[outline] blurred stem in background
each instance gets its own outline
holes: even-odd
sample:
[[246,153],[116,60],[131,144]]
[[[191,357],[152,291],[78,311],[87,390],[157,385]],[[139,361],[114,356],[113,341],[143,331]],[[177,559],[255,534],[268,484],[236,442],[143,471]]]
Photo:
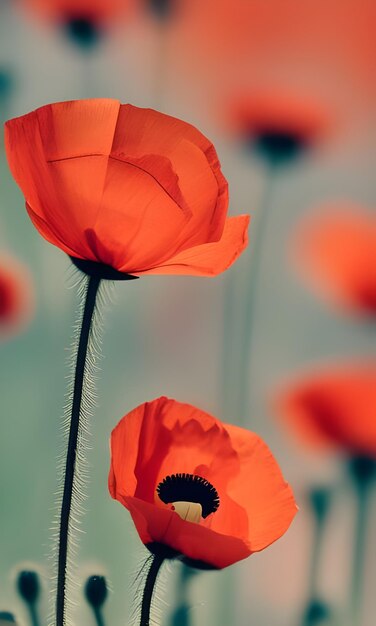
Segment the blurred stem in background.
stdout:
[[[13,77],[10,69],[7,65],[1,64],[0,67],[0,123],[2,129],[4,121],[9,117],[9,111],[10,99],[13,86]],[[3,133],[3,128],[1,131],[1,136]],[[1,14],[0,17],[1,20]]]
[[101,42],[103,35],[102,29],[92,20],[84,16],[75,18],[67,19],[64,25],[65,34],[77,51],[80,56],[80,65],[82,69],[81,94],[81,98],[92,98],[98,96],[96,92],[95,68],[94,65],[95,53]]
[[154,102],[154,107],[158,110],[162,110],[164,100],[166,95],[167,69],[168,69],[169,51],[168,40],[170,27],[170,23],[174,9],[173,4],[173,0],[147,0],[148,8],[153,15],[156,29],[156,41],[155,60],[153,76],[154,88],[152,95]]
[[329,624],[331,621],[331,611],[327,604],[320,597],[320,592],[318,588],[319,576],[319,570],[322,553],[324,532],[330,509],[332,497],[332,491],[329,487],[323,486],[312,488],[308,494],[310,507],[313,516],[314,528],[313,540],[308,583],[308,602],[303,617],[302,626],[318,626],[322,624]]
[[238,374],[237,379],[237,386],[238,407],[235,415],[241,424],[246,424],[249,395],[251,360],[257,308],[260,286],[262,257],[268,225],[271,219],[273,193],[277,175],[277,168],[271,166],[266,169],[265,184],[263,197],[257,213],[253,220],[253,241],[251,238],[251,256],[246,283],[246,291],[244,299],[244,327],[241,336]]
[[19,574],[17,580],[17,587],[19,594],[26,605],[29,613],[31,626],[41,626],[41,622],[38,613],[38,602],[40,598],[41,587],[38,574],[34,571],[23,570]]
[[375,482],[376,476],[376,460],[365,457],[355,457],[349,461],[349,469],[355,490],[357,501],[357,518],[355,528],[354,546],[351,589],[350,596],[350,606],[349,610],[350,622],[352,626],[360,626],[362,621],[362,595],[363,587],[367,536],[370,499]]
[[[3,148],[3,123],[7,120],[10,115],[10,100],[14,86],[14,74],[11,66],[11,62],[1,60],[0,65],[0,127],[1,151]],[[9,8],[5,3],[0,0],[0,37],[5,38],[6,34],[5,30],[7,22],[7,12]]]
[[96,626],[105,626],[105,620],[103,614],[103,607],[106,601],[108,594],[107,584],[104,576],[94,575],[88,578],[86,582],[84,591],[85,597],[93,612],[95,620]]
[[[267,165],[265,169],[265,177],[264,188],[260,205],[257,210],[256,215],[252,216],[250,242],[251,256],[249,265],[246,272],[246,282],[237,273],[226,276],[224,300],[224,328],[220,409],[226,419],[232,418],[239,425],[244,425],[248,422],[247,417],[247,409],[249,396],[251,356],[257,300],[259,294],[262,256],[266,233],[270,217],[272,200],[277,172],[277,168]],[[236,572],[231,570],[223,574],[223,584],[225,588],[221,594],[224,600],[220,604],[220,615],[222,623],[229,624],[235,619],[235,612],[237,604],[236,595]],[[238,309],[240,305],[237,276],[245,289],[242,300],[243,316],[238,327]]]
[[170,622],[170,626],[190,626],[191,622],[190,616],[191,606],[189,598],[189,586],[192,578],[199,573],[194,569],[183,564],[182,563],[178,582],[176,607],[171,615]]
[[[221,406],[224,416],[232,416],[240,424],[246,423],[246,414],[248,402],[248,393],[250,381],[250,365],[257,299],[260,286],[261,265],[263,248],[268,224],[270,218],[272,199],[277,171],[273,166],[265,168],[265,179],[263,195],[255,216],[252,217],[250,242],[251,255],[250,262],[246,277],[244,303],[244,316],[241,321],[240,328],[236,325],[238,305],[236,275],[226,276],[224,302],[224,332],[222,365]],[[234,341],[236,333],[240,335],[239,343]]]

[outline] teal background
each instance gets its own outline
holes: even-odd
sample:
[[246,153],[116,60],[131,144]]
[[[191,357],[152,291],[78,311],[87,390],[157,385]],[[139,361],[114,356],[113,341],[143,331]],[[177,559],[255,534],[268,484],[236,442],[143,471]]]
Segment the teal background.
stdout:
[[[288,533],[272,547],[225,572],[200,574],[191,581],[192,626],[229,626],[229,619],[238,625],[290,626],[297,623],[304,604],[312,522],[305,506],[304,494],[307,486],[319,480],[340,485],[327,533],[321,585],[324,596],[340,607],[347,601],[349,578],[349,556],[354,518],[351,495],[344,486],[338,457],[316,457],[292,441],[272,414],[269,395],[286,375],[325,360],[337,361],[376,354],[373,328],[336,314],[300,284],[287,261],[291,233],[300,215],[329,200],[349,200],[372,208],[375,194],[374,172],[375,158],[370,122],[365,114],[362,131],[334,139],[327,147],[288,170],[275,182],[268,230],[262,254],[262,269],[253,348],[248,427],[260,434],[270,446],[293,488],[301,510]],[[249,248],[227,274],[212,279],[154,276],[113,286],[114,302],[107,307],[98,388],[98,405],[91,423],[90,480],[82,536],[77,557],[78,579],[98,571],[108,575],[113,592],[106,608],[109,626],[130,623],[134,575],[146,556],[127,511],[108,497],[109,433],[123,415],[140,403],[163,394],[192,403],[228,422],[238,423],[236,414],[223,414],[220,403],[223,333],[223,304],[226,280],[235,279],[238,291],[236,318],[242,318],[242,286],[252,254],[252,225]],[[66,256],[39,237],[25,211],[23,198],[8,170],[4,153],[0,147],[0,247],[25,263],[32,272],[36,301],[35,315],[24,332],[0,344],[0,609],[16,610],[22,625],[25,615],[14,590],[14,574],[23,563],[35,564],[45,576],[45,590],[51,575],[47,557],[50,551],[56,483],[56,457],[62,448],[61,422],[69,368],[66,363],[78,306],[74,284],[74,273]],[[193,83],[185,90],[175,88],[174,69],[168,74],[168,54],[161,90],[155,89],[153,65],[160,35],[150,20],[140,16],[124,26],[119,25],[90,59],[67,44],[57,31],[2,3],[0,21],[0,61],[14,72],[14,90],[2,108],[2,118],[17,116],[48,102],[94,96],[115,97],[139,106],[153,106],[195,124],[214,141],[230,186],[231,213],[256,212],[266,181],[261,164],[253,157],[242,153],[235,141],[221,129],[215,116],[208,113],[212,93]],[[376,571],[375,500],[370,528],[364,594],[365,609],[363,626],[372,626],[376,609],[374,586]],[[171,565],[166,572],[164,587],[164,624],[174,604],[174,580],[179,566]],[[81,603],[74,618],[75,625],[92,625],[90,611]]]

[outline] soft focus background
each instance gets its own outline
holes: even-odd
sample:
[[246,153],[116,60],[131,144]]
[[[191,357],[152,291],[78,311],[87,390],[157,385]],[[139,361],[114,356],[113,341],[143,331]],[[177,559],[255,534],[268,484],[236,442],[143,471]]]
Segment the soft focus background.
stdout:
[[[49,102],[90,97],[111,97],[143,107],[152,107],[197,125],[215,144],[230,188],[230,213],[257,212],[265,186],[265,171],[259,158],[244,150],[232,130],[231,100],[264,88],[280,96],[289,91],[316,102],[331,122],[317,149],[283,171],[276,180],[268,209],[271,213],[262,250],[261,269],[253,338],[247,426],[261,435],[270,446],[294,490],[301,510],[287,534],[276,544],[225,572],[200,574],[193,579],[190,588],[192,626],[299,626],[307,596],[307,575],[313,524],[306,506],[306,489],[317,482],[339,486],[325,536],[325,551],[320,567],[320,589],[325,599],[342,612],[348,597],[354,515],[351,491],[346,490],[336,455],[317,455],[299,446],[273,414],[270,400],[276,387],[288,376],[318,363],[375,355],[374,326],[336,312],[302,285],[290,262],[291,237],[300,217],[329,202],[350,203],[370,209],[375,206],[375,134],[371,115],[375,104],[374,61],[375,3],[371,0],[171,0],[171,13],[163,17],[152,12],[148,0],[124,3],[124,11],[108,19],[101,40],[90,49],[78,46],[40,6],[55,3],[0,1],[0,115],[3,121]],[[132,606],[132,580],[145,555],[129,515],[107,492],[109,432],[126,412],[141,402],[164,394],[196,405],[226,421],[239,422],[234,407],[223,408],[223,336],[236,336],[236,328],[224,327],[224,301],[230,276],[241,285],[252,257],[252,224],[249,248],[227,274],[212,279],[151,276],[114,286],[115,303],[107,308],[97,408],[91,429],[89,497],[78,559],[79,576],[105,572],[114,591],[105,609],[109,626],[128,624]],[[21,563],[35,564],[48,579],[48,559],[56,482],[56,455],[61,449],[61,420],[68,369],[66,363],[77,306],[73,272],[65,255],[41,239],[29,221],[22,196],[8,171],[4,151],[0,146],[0,248],[25,264],[31,272],[35,293],[35,312],[27,326],[0,342],[0,610],[15,610],[22,619],[26,619],[14,589],[14,575]],[[374,498],[367,555],[362,626],[373,626],[376,612],[376,502]],[[174,605],[173,580],[179,566],[171,565],[165,584],[164,625]],[[89,609],[82,603],[76,614],[77,626],[93,624]],[[241,314],[243,303],[241,290],[235,302],[236,316]],[[345,622],[339,612],[338,626]]]

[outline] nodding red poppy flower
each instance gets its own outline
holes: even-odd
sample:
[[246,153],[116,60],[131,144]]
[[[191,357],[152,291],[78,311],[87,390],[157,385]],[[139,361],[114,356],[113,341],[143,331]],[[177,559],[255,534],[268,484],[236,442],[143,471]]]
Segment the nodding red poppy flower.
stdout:
[[26,207],[35,226],[44,237],[72,257],[111,267],[121,273],[137,275],[150,274],[185,274],[209,276],[217,274],[228,268],[246,247],[249,216],[243,215],[226,219],[228,204],[228,188],[212,143],[191,125],[153,110],[120,104],[117,100],[94,99],[47,105],[31,113],[6,123],[6,149],[10,168],[26,199]]
[[303,151],[314,146],[328,131],[328,115],[317,102],[282,91],[257,92],[234,99],[230,106],[230,119],[229,124],[240,137],[273,163],[278,163],[290,160],[298,155]]
[[142,542],[153,552],[159,552],[166,546],[177,556],[189,564],[209,568],[223,568],[267,547],[286,532],[297,510],[293,495],[268,447],[256,434],[235,426],[222,423],[217,419],[193,406],[162,397],[141,405],[122,418],[111,434],[111,466],[109,478],[109,489],[112,497],[122,503],[130,512]]
[[28,270],[24,266],[11,256],[2,254],[0,257],[0,338],[5,338],[21,329],[27,322],[30,318],[34,308],[34,302],[33,291],[31,285],[31,279]]
[[[226,102],[229,92],[233,94],[242,86],[246,90],[258,89],[261,83],[288,86],[299,93],[302,88],[313,94],[333,111],[337,125],[347,132],[353,126],[356,133],[360,122],[366,120],[367,130],[373,113],[375,96],[374,63],[376,52],[376,42],[373,34],[376,11],[375,0],[363,0],[359,9],[359,0],[332,0],[328,2],[313,0],[232,0],[207,0],[203,2],[191,0],[182,4],[181,19],[175,20],[173,34],[176,53],[170,61],[175,67],[175,82],[181,81],[182,89],[191,86],[186,97],[192,97],[192,82],[198,87],[201,108],[205,104],[201,96],[209,94],[207,105],[213,116],[218,114],[218,103]],[[192,33],[194,33],[194,47],[192,43]]]
[[294,261],[305,282],[310,281],[314,288],[335,304],[357,313],[376,316],[376,217],[375,213],[354,205],[334,205],[327,207],[303,219],[296,232],[294,250]]
[[130,8],[134,0],[19,0],[20,4],[47,19],[62,25],[70,36],[78,43],[84,46],[89,46],[97,41],[98,37],[111,21],[115,21],[120,15]]
[[303,376],[292,382],[281,391],[276,400],[276,410],[286,422],[303,441],[315,448],[322,449],[333,447],[351,455],[360,455],[376,458],[376,421],[375,417],[376,395],[376,362],[327,367],[309,375]]

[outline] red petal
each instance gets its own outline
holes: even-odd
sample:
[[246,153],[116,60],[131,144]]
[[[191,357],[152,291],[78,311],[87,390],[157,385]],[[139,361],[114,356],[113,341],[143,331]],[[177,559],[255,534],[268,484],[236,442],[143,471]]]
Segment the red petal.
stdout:
[[221,240],[217,242],[205,244],[184,250],[160,265],[150,269],[142,271],[136,268],[132,269],[125,267],[121,271],[128,271],[136,275],[151,274],[172,274],[206,276],[214,276],[220,274],[231,266],[244,250],[248,243],[247,231],[250,218],[246,215],[227,218]]

